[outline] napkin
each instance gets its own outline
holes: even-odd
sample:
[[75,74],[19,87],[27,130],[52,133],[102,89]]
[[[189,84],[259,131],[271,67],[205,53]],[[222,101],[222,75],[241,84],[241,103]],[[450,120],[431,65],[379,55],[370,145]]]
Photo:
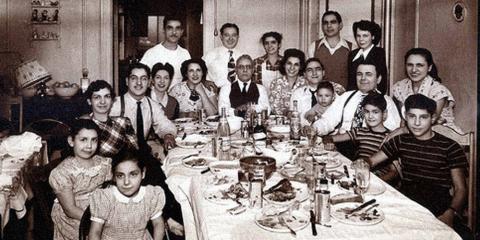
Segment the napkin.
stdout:
[[31,132],[27,131],[20,135],[11,136],[4,140],[0,145],[0,156],[8,155],[17,158],[27,158],[31,156],[35,152],[39,152],[42,146],[41,137]]

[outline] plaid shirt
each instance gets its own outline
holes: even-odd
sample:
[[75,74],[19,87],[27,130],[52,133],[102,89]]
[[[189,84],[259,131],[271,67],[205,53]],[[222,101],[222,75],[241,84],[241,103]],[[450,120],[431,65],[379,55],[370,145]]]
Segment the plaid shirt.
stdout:
[[99,134],[99,146],[98,151],[101,156],[111,157],[115,155],[124,148],[128,147],[132,147],[138,149],[137,138],[135,132],[131,123],[129,119],[125,117],[109,117],[106,122],[101,122],[91,116],[91,119],[98,125],[101,130]]
[[265,55],[257,58],[253,60],[254,67],[254,71],[252,79],[255,83],[260,84],[262,84],[262,65],[266,60],[266,69],[270,71],[278,71],[280,66],[280,63],[283,57],[281,56],[280,55],[277,61],[273,66],[268,60],[267,62],[268,56],[266,53]]

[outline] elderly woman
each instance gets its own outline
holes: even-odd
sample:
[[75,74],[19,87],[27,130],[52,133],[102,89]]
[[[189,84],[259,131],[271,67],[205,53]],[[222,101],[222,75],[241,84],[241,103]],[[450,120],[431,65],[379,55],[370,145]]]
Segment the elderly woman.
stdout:
[[179,105],[177,100],[173,97],[168,95],[167,91],[169,89],[174,72],[173,66],[168,63],[164,64],[160,63],[156,63],[152,68],[151,77],[152,75],[152,88],[150,93],[150,97],[161,105],[168,119],[172,120],[179,117]]
[[381,40],[381,29],[379,25],[372,21],[361,20],[353,24],[353,31],[356,42],[359,48],[351,52],[350,53],[348,59],[348,81],[347,90],[357,90],[356,77],[356,71],[359,64],[365,61],[374,62],[379,70],[381,77],[381,81],[378,85],[377,89],[383,94],[386,94],[387,90],[387,85],[388,79],[386,63],[386,55],[384,49],[376,46]]
[[181,72],[183,77],[183,81],[173,87],[169,93],[172,96],[179,102],[180,110],[180,117],[191,117],[196,116],[197,110],[204,109],[207,116],[213,115],[217,114],[217,102],[218,102],[216,94],[205,87],[204,83],[207,75],[207,68],[205,62],[201,59],[190,59],[183,62],[181,66]]
[[408,96],[419,93],[426,96],[436,101],[437,106],[436,113],[435,123],[445,125],[460,133],[463,133],[461,129],[455,125],[454,121],[453,108],[456,102],[448,88],[441,84],[441,80],[438,74],[437,69],[430,51],[423,48],[413,48],[408,51],[405,56],[405,65],[408,78],[402,80],[397,82],[393,85],[393,94],[394,98],[401,108]]
[[305,63],[305,54],[301,50],[295,49],[288,49],[284,51],[284,56],[281,61],[279,70],[283,77],[275,79],[271,82],[269,94],[269,100],[272,110],[272,114],[283,115],[287,115],[287,113],[290,109],[290,100],[293,90],[306,84],[304,79],[303,74]]

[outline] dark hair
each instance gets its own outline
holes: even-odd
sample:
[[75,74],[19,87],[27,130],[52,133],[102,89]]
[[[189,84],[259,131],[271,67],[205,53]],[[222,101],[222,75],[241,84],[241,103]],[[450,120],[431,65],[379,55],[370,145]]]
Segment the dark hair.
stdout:
[[6,131],[9,130],[7,131],[12,131],[13,127],[11,122],[7,119],[3,117],[0,117],[0,132]]
[[99,79],[100,80],[96,80],[90,84],[84,94],[84,97],[87,99],[91,99],[91,96],[92,98],[94,92],[100,91],[102,89],[108,89],[113,100],[114,97],[115,99],[115,94],[113,89],[111,85],[107,82],[105,80]]
[[431,115],[435,114],[436,110],[436,102],[430,98],[425,96],[421,94],[413,94],[408,97],[405,101],[405,108],[407,112],[411,109],[422,109],[427,111]]
[[[69,135],[72,139],[73,140],[80,131],[84,129],[91,130],[95,130],[99,136],[100,130],[100,129],[96,123],[93,120],[80,118],[73,121],[71,125],[69,131],[70,129]],[[64,149],[62,153],[62,157],[65,156],[74,156],[74,151],[72,147],[67,147],[69,148]],[[96,151],[97,153],[98,151],[98,146]]]
[[225,29],[228,28],[235,28],[237,32],[238,35],[239,33],[239,28],[236,24],[232,23],[225,23],[225,25],[224,23],[220,29],[220,33],[223,34]]
[[154,65],[153,66],[151,72],[152,79],[155,76],[158,71],[163,70],[167,71],[168,75],[169,75],[170,79],[172,79],[174,74],[174,69],[172,65],[167,62],[168,63],[163,64],[159,62]]
[[431,70],[428,73],[432,78],[439,82],[441,82],[441,78],[438,75],[438,70],[435,63],[434,63],[432,54],[428,49],[422,48],[411,48],[405,55],[405,63],[406,63],[409,56],[414,55],[421,55],[426,61],[429,67],[430,66],[431,66]]
[[149,77],[150,79],[150,69],[147,65],[140,63],[135,62],[135,63],[130,64],[127,71],[127,79],[130,76],[134,68],[135,69],[144,69],[146,71],[148,79]]
[[317,92],[316,90],[317,94],[319,90],[322,89],[327,89],[331,91],[333,93],[335,93],[333,84],[331,82],[327,81],[322,81],[318,84],[317,88]]
[[281,44],[283,38],[282,34],[281,34],[277,32],[272,31],[270,32],[264,33],[261,38],[260,40],[262,44],[264,43],[267,37],[272,37],[279,43],[277,44]]
[[323,24],[323,21],[325,17],[325,16],[330,15],[334,15],[336,18],[338,22],[338,23],[342,23],[342,19],[341,15],[337,12],[335,11],[329,11],[331,10],[327,11],[323,14],[321,20]]
[[182,29],[184,25],[183,20],[180,16],[176,15],[166,15],[163,20],[163,27],[165,31],[168,21],[179,21],[182,27]]
[[384,95],[381,94],[376,92],[370,92],[367,96],[366,95],[361,103],[361,106],[364,107],[368,104],[374,106],[378,108],[383,112],[385,111],[387,107],[387,103],[385,99]]
[[310,58],[306,61],[305,65],[305,69],[309,63],[314,62],[318,62],[320,65],[323,71],[324,70],[325,70],[324,66],[320,60],[321,59],[317,58],[313,57],[314,58]]
[[123,162],[130,161],[135,162],[137,165],[141,170],[143,173],[145,166],[145,162],[140,151],[135,149],[130,148],[128,149],[124,149],[114,156],[112,160],[112,167],[111,165],[112,174],[115,172],[116,168],[119,164]]
[[186,81],[187,79],[187,74],[189,65],[194,63],[199,65],[201,67],[203,75],[202,76],[202,80],[203,82],[206,78],[208,72],[207,67],[205,61],[199,58],[191,58],[193,59],[189,59],[183,62],[181,66],[181,73],[183,77],[183,81]]
[[279,70],[282,75],[286,75],[285,65],[288,59],[288,58],[293,57],[298,58],[300,61],[300,65],[299,76],[302,76],[304,71],[305,63],[305,56],[304,52],[298,49],[292,48],[288,49],[287,48],[284,52],[284,55],[280,63]]
[[[382,75],[381,74],[379,67],[375,61],[373,60],[362,60],[364,61],[360,61],[358,65],[356,71],[355,69],[355,74],[357,71],[359,66],[362,65],[371,65],[375,67],[375,71],[376,71],[377,78]],[[384,77],[383,75],[382,77]]]
[[376,23],[372,21],[362,20],[361,21],[355,22],[353,25],[353,33],[355,38],[356,34],[356,33],[358,29],[365,31],[369,31],[374,38],[372,40],[373,45],[377,45],[380,42],[381,38],[381,27]]

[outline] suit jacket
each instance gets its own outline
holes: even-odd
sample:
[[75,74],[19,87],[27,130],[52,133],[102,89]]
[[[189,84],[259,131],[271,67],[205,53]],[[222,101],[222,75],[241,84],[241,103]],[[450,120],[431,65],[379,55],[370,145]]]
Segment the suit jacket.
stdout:
[[[379,70],[382,77],[381,81],[376,88],[383,94],[387,94],[388,80],[388,76],[386,64],[386,54],[384,49],[379,47],[373,47],[367,56],[365,61],[372,62],[376,63],[377,69]],[[360,49],[359,48],[350,52],[348,58],[348,80],[347,91],[353,90],[357,90],[356,77],[356,71],[358,66],[362,60],[362,58],[359,58],[354,61],[352,60],[356,56]]]

